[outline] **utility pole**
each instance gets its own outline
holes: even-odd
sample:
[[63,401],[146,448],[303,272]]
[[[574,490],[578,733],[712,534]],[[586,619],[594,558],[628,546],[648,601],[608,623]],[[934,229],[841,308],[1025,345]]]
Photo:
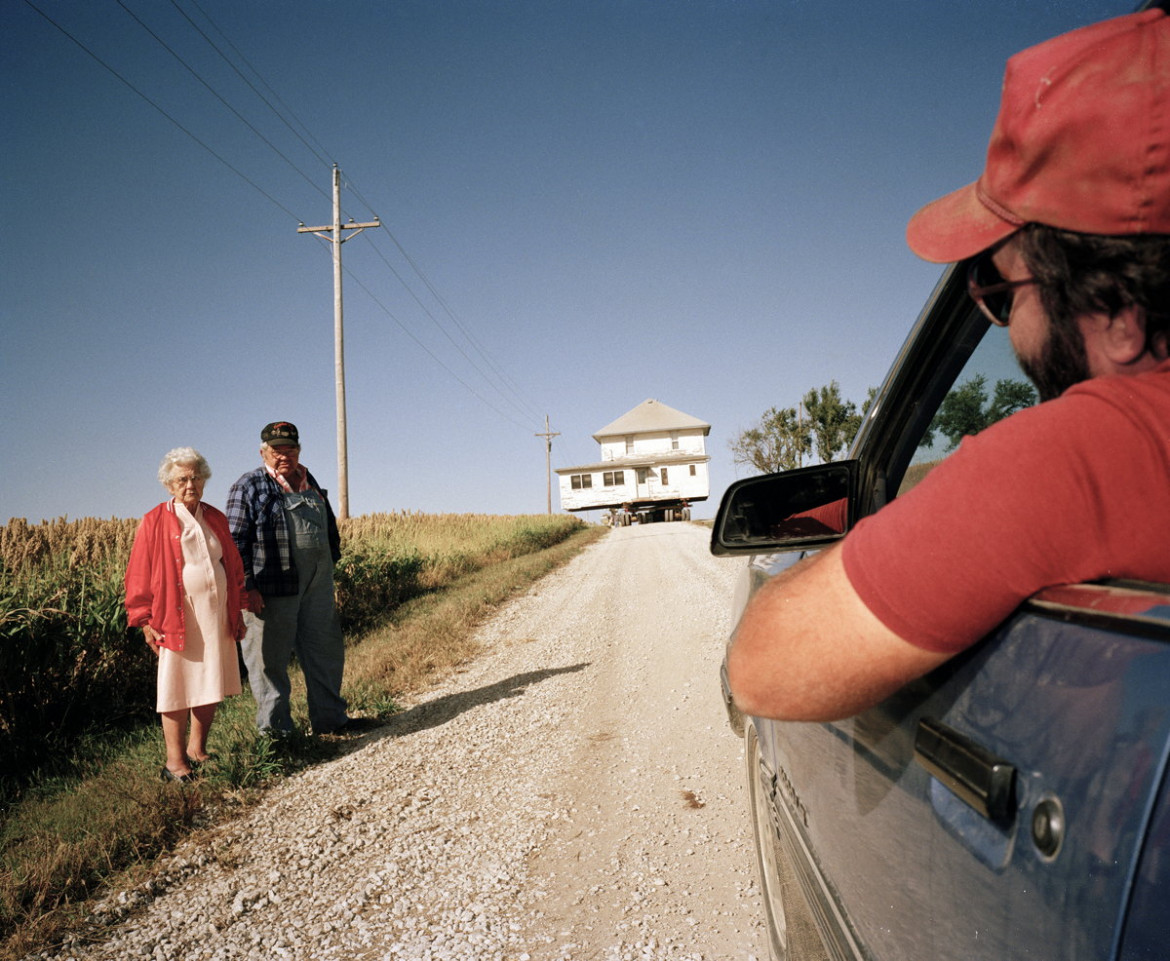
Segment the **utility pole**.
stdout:
[[[380,220],[364,223],[341,223],[340,190],[340,170],[335,162],[332,175],[333,220],[331,225],[307,227],[302,223],[298,228],[298,233],[311,233],[330,241],[332,248],[334,296],[335,383],[337,418],[338,483],[338,517],[343,520],[349,517],[346,413],[345,396],[343,318],[341,244],[366,228],[381,227]],[[343,236],[343,230],[354,230],[353,234]]]
[[550,516],[552,512],[551,501],[551,443],[552,437],[560,436],[560,432],[551,432],[549,426],[549,418],[546,413],[545,422],[545,431],[542,433],[538,432],[533,436],[546,437],[546,474],[547,496],[547,512]]

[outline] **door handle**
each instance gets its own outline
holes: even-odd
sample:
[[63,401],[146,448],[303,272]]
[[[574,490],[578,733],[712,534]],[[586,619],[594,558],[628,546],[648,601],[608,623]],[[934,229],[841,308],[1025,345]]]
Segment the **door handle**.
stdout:
[[996,756],[968,737],[934,719],[923,718],[919,720],[915,741],[915,760],[957,796],[984,817],[994,821],[1006,820],[1012,812],[1016,769],[1012,764]]

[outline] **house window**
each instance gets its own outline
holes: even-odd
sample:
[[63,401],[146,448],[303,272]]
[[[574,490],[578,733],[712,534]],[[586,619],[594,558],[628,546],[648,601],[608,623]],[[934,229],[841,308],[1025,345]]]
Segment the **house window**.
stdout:
[[592,489],[592,474],[577,474],[571,476],[571,486],[573,490]]
[[625,438],[625,450],[627,455],[634,454],[634,439],[632,435],[627,435]]
[[692,477],[696,476],[697,470],[696,465],[689,465],[689,473]]
[[603,477],[603,485],[606,487],[624,486],[624,471],[615,471],[613,472],[604,472]]
[[637,468],[637,484],[646,484],[649,472],[647,468]]
[[679,439],[678,434],[675,430],[670,433],[671,443],[671,450],[678,450],[680,445],[679,444]]
[[668,478],[668,470],[665,466],[660,469],[660,474],[661,484],[665,486],[669,483]]

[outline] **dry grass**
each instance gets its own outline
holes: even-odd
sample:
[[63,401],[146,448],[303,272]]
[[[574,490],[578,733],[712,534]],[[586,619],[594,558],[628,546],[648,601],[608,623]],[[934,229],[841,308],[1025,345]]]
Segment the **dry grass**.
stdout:
[[[0,961],[10,961],[61,943],[66,935],[87,936],[86,901],[108,885],[127,885],[178,839],[212,818],[226,818],[261,796],[265,785],[293,771],[335,755],[344,746],[334,740],[313,738],[306,733],[303,685],[294,685],[294,714],[300,722],[297,734],[280,748],[257,735],[252,720],[255,705],[247,694],[223,703],[213,728],[211,745],[221,759],[195,787],[179,790],[158,781],[162,737],[155,723],[122,736],[106,735],[82,742],[73,761],[58,766],[59,776],[32,782],[0,816]],[[347,638],[346,696],[354,714],[389,716],[402,696],[422,690],[476,655],[472,632],[501,603],[563,563],[605,532],[565,517],[496,518],[473,515],[394,514],[347,521],[343,535],[351,552],[359,547],[369,558],[391,553],[430,558],[428,589],[386,613],[374,628]],[[62,521],[34,527],[15,520],[0,531],[5,587],[39,576],[43,586],[76,556],[82,571],[104,566],[120,578],[136,521],[73,521],[74,542],[69,541],[70,524]],[[14,615],[9,592],[0,620]]]
[[0,569],[17,578],[33,575],[55,567],[98,567],[112,563],[124,566],[138,525],[138,520],[85,518],[72,521],[62,518],[30,526],[24,518],[15,518],[0,529]]
[[457,588],[424,595],[403,604],[382,626],[368,633],[357,647],[347,653],[347,671],[352,679],[395,697],[424,689],[439,676],[470,659],[479,651],[471,634],[499,605],[581,551],[583,546],[605,533],[603,528],[586,528],[576,536],[541,551],[506,559],[483,567],[459,580]]

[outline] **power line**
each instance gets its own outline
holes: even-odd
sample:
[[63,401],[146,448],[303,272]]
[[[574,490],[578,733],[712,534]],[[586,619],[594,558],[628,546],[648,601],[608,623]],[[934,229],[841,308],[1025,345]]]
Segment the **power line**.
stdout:
[[[506,402],[512,405],[519,413],[539,419],[541,415],[520,396],[518,387],[485,351],[452,311],[444,298],[406,250],[392,231],[384,227],[386,234],[443,310],[475,351],[491,369],[499,380],[516,399],[509,399],[500,387],[493,383],[491,378],[462,348],[422,301],[407,282],[380,251],[377,242],[373,245],[379,256],[428,317],[443,333],[452,344]],[[349,180],[350,189],[369,210],[374,210]]]
[[158,112],[192,140],[245,182],[291,218],[299,221],[295,214],[272,196],[181,123],[161,106],[140,90],[135,85],[102,59],[82,42],[38,7],[30,0],[23,0],[28,6],[113,76]]
[[[471,366],[499,396],[524,416],[538,420],[539,415],[520,395],[517,387],[480,345],[451,309],[444,298],[395,236],[387,230],[394,245],[472,348],[516,399],[510,399],[491,377],[463,348],[427,307],[400,272],[396,270],[375,243],[374,248],[383,262],[432,322]],[[302,219],[234,165],[59,23],[30,0],[24,0],[28,6],[87,55],[247,184],[298,223],[304,223]],[[254,134],[323,196],[329,195],[221,95],[189,64],[121,0],[117,0],[119,6]],[[424,343],[370,291],[369,287],[346,268],[351,277],[394,322],[445,371],[481,402],[505,419],[523,429],[530,429],[531,425],[522,424],[503,411],[461,377]],[[182,16],[318,160],[324,159],[235,66],[217,45],[174,1],[170,1]],[[280,99],[272,88],[195,0],[189,0],[276,99]],[[368,203],[351,184],[356,197],[371,210]],[[306,126],[296,119],[311,139],[320,146]]]
[[500,396],[504,400],[512,404],[521,415],[526,413],[507,398],[486,373],[452,336],[422,301],[398,271],[386,258],[375,243],[373,245],[375,252],[391,272],[398,280],[423,312],[448,341]]
[[[260,139],[316,189],[327,197],[322,190],[281,151],[207,82],[202,76],[121,0],[115,1],[129,15],[197,80]],[[401,275],[378,250],[379,256],[432,322],[441,331],[451,344],[505,401],[516,404],[505,396],[504,392],[493,384],[492,380],[466,352],[421,300]],[[391,238],[400,252],[441,305],[469,343],[503,381],[503,375],[449,309],[441,297],[396,238],[390,233]],[[174,1],[170,1],[205,41],[209,44],[268,106],[276,112],[270,103],[243,77],[210,39]],[[525,413],[518,405],[518,412]],[[526,414],[535,414],[530,409]]]
[[522,424],[500,409],[456,373],[407,327],[402,322],[347,266],[345,271],[370,298],[408,337],[454,379],[481,402],[503,418],[524,430],[530,429],[531,425]]
[[120,0],[114,1],[181,65],[211,94],[308,183],[312,187],[328,200],[329,196],[303,171],[222,96],[192,67],[152,29]]
[[220,48],[190,17],[175,0],[170,1],[179,12],[248,86],[323,165],[329,166],[330,162],[323,154],[326,150],[292,111],[219,27],[206,11],[194,0],[189,1],[208,22],[220,37],[281,106],[313,141],[316,147],[308,142],[274,105],[254,86],[223,52]]

